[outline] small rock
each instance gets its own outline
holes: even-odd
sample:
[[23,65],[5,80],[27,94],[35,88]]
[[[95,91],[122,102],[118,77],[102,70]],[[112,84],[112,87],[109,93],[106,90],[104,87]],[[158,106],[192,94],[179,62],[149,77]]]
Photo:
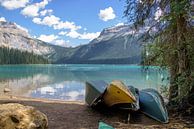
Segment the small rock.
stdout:
[[4,88],[4,92],[10,92],[12,91],[8,88]]
[[0,104],[0,129],[47,129],[48,127],[48,120],[46,115],[41,112],[37,110],[33,107],[29,106],[25,106],[17,103],[10,103],[8,104]]

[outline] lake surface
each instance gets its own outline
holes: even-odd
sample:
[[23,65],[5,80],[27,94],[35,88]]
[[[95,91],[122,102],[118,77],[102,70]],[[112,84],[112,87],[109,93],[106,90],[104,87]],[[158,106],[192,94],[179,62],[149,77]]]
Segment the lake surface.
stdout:
[[65,65],[4,65],[0,66],[0,95],[4,94],[3,91],[4,88],[8,88],[12,90],[9,94],[20,96],[25,96],[29,97],[40,98],[59,99],[69,101],[84,101],[85,97],[85,81],[98,80],[104,80],[108,83],[115,79],[123,81],[127,85],[132,85],[140,89],[147,88],[153,88],[159,90],[163,85],[167,85],[168,81],[166,80],[168,76],[168,72],[166,70],[162,70],[157,67],[150,67],[148,71],[143,70],[141,66],[129,65],[99,65],[69,64]]

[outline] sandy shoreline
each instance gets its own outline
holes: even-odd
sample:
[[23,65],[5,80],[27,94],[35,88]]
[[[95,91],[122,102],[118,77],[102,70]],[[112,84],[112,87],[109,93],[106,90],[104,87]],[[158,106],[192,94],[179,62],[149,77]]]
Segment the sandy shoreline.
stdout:
[[141,113],[132,114],[132,119],[130,123],[126,123],[126,119],[127,117],[126,112],[120,111],[111,111],[113,112],[106,111],[100,112],[92,109],[82,102],[67,102],[59,100],[53,100],[41,99],[13,96],[8,96],[4,95],[6,96],[0,96],[0,104],[9,103],[19,103],[25,105],[29,105],[34,107],[47,115],[49,122],[49,129],[97,129],[98,127],[98,122],[101,121],[105,122],[105,123],[109,124],[115,128],[122,129],[129,129],[134,128],[138,129],[149,128],[170,128],[177,129],[186,128],[190,125],[192,125],[191,119],[194,119],[192,118],[185,118],[174,117],[173,114],[170,114],[170,120],[169,124],[162,124],[151,119],[145,116]]

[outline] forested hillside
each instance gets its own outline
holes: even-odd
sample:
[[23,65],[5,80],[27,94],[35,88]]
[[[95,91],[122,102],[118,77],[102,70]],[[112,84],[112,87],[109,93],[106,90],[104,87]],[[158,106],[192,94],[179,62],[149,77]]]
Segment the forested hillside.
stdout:
[[[184,113],[192,114],[194,110],[194,48],[194,26],[193,22],[194,14],[194,4],[192,0],[166,0],[146,1],[126,0],[126,7],[125,14],[129,19],[129,24],[131,21],[136,29],[144,27],[149,27],[149,28],[145,37],[152,37],[153,39],[152,44],[146,46],[144,54],[144,59],[143,64],[148,65],[155,65],[164,66],[169,69],[170,76],[169,99],[169,105],[172,106],[172,109],[176,109],[180,112],[181,109]],[[150,35],[150,31],[155,27],[158,31],[154,35]]]
[[48,60],[39,55],[36,55],[36,54],[25,51],[22,51],[15,49],[4,48],[0,47],[0,64],[44,64],[49,63]]

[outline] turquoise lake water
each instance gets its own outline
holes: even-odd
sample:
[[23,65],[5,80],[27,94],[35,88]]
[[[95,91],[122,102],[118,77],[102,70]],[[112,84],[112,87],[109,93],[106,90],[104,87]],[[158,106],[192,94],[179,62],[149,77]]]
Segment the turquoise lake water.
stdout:
[[85,95],[84,97],[85,91],[85,81],[98,80],[104,80],[108,83],[114,80],[119,80],[123,81],[127,85],[132,85],[140,89],[149,88],[153,88],[159,90],[164,85],[168,84],[167,77],[168,79],[168,73],[166,70],[162,70],[157,67],[150,67],[147,71],[143,70],[141,66],[129,65],[92,65],[86,64],[88,65],[80,64],[68,64],[66,65],[4,65],[0,66],[0,90],[1,88],[0,94],[4,94],[3,91],[4,88],[8,88],[12,90],[9,94],[38,98],[59,99],[69,101],[84,101]]

